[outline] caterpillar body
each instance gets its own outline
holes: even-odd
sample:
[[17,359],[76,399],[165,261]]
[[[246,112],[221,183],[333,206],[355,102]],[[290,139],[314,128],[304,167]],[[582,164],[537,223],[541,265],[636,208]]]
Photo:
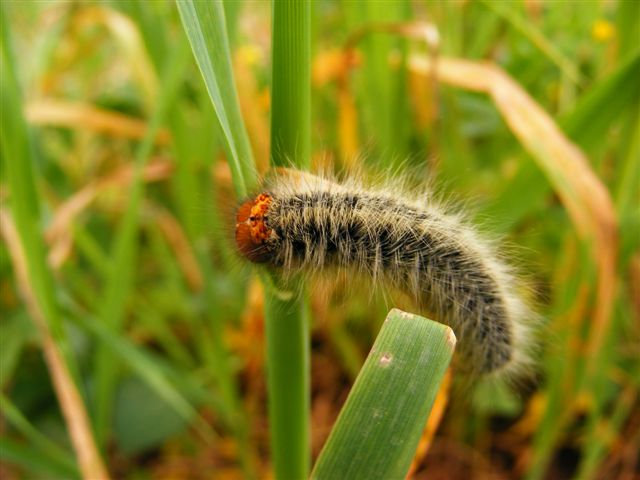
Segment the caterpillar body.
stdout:
[[344,269],[369,275],[409,294],[420,310],[429,312],[436,320],[451,326],[458,339],[458,349],[464,368],[474,374],[511,372],[527,361],[527,322],[533,315],[517,292],[517,282],[509,267],[498,258],[490,244],[482,239],[456,215],[446,213],[426,195],[413,199],[395,189],[366,187],[353,180],[340,183],[307,173],[281,169],[264,182],[261,193],[240,205],[236,217],[236,244],[241,254],[250,260],[287,273],[324,271],[331,268]]

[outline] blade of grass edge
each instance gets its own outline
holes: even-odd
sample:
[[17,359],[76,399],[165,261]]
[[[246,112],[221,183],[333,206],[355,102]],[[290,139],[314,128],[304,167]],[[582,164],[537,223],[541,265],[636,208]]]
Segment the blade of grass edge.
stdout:
[[232,174],[232,179],[236,194],[240,198],[246,197],[249,189],[255,185],[257,178],[251,149],[240,111],[239,102],[234,80],[229,43],[226,27],[224,9],[221,1],[204,2],[191,0],[181,0],[176,2],[182,22],[216,113],[223,139],[223,144]]
[[[224,6],[220,0],[205,2],[189,0],[180,0],[176,2],[182,23],[201,73],[215,113],[214,117],[217,122],[221,140],[231,172],[232,180],[237,198],[244,198],[257,182],[257,174],[252,152],[241,113],[239,101],[234,79]],[[217,329],[211,337],[216,363],[221,366],[217,370],[230,372],[222,344],[221,325],[217,325],[218,320],[214,318],[212,328]],[[230,375],[217,375],[228,405],[239,411],[239,401]],[[234,423],[240,444],[247,445],[248,427],[237,412]],[[254,476],[248,448],[241,448],[240,459],[246,476],[250,477]],[[211,270],[207,262],[201,261],[202,268],[206,278],[211,278]],[[207,297],[213,298],[211,289],[207,286]]]
[[428,416],[453,353],[456,341],[453,331],[445,325],[394,309],[389,313],[363,367],[356,380],[315,466],[311,478],[320,480],[344,478],[373,480],[378,479],[405,478]]

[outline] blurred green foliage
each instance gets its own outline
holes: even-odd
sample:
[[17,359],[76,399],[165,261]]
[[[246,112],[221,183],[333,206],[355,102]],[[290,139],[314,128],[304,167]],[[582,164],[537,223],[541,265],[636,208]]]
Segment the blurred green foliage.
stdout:
[[[37,296],[50,308],[54,339],[65,354],[96,431],[98,445],[114,478],[210,478],[210,474],[264,477],[268,469],[261,299],[250,270],[234,255],[232,237],[234,189],[226,162],[233,154],[187,42],[176,6],[171,1],[29,2],[3,1],[3,68],[15,68],[17,83],[9,85],[3,72],[1,202],[20,231],[29,232],[30,246],[26,251]],[[508,388],[481,381],[469,395],[453,395],[422,472],[498,474],[513,478],[613,478],[637,474],[640,421],[640,83],[640,2],[621,0],[617,2],[490,2],[313,2],[311,25],[314,72],[324,54],[340,47],[359,28],[373,23],[421,19],[433,22],[440,32],[439,55],[494,62],[508,72],[554,119],[584,154],[615,202],[620,237],[613,314],[598,351],[587,350],[597,279],[596,268],[550,181],[520,145],[488,97],[440,84],[436,92],[423,90],[404,68],[389,68],[389,53],[403,66],[409,53],[426,53],[424,44],[386,33],[369,33],[358,46],[360,65],[349,75],[349,89],[355,96],[359,158],[347,158],[340,146],[343,105],[337,81],[315,81],[312,93],[311,152],[316,165],[329,161],[337,167],[364,162],[370,169],[394,168],[433,179],[443,194],[463,201],[485,231],[504,238],[530,282],[543,319],[534,380]],[[16,271],[3,240],[0,252],[0,362],[1,410],[0,475],[10,478],[66,478],[78,475],[75,457],[42,354],[41,340],[18,289]],[[312,449],[317,454],[385,314],[385,302],[357,289],[345,296],[339,283],[312,297]],[[226,23],[240,104],[259,171],[267,168],[260,146],[268,142],[270,67],[270,8],[267,2],[225,2]],[[71,216],[63,205],[85,188],[92,199]],[[437,117],[424,116],[425,99],[437,98]],[[20,109],[24,112],[29,138],[21,136]],[[141,121],[148,128],[138,131],[122,119]],[[63,230],[45,233],[66,217]],[[36,191],[22,181],[32,174]],[[122,115],[102,119],[102,112]]]

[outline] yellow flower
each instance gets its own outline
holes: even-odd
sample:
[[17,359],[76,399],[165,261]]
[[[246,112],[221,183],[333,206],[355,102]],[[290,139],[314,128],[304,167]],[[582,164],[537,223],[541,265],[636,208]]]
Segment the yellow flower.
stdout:
[[592,27],[592,36],[596,41],[603,42],[607,42],[615,36],[616,32],[615,27],[608,21],[603,19],[599,19],[595,21]]

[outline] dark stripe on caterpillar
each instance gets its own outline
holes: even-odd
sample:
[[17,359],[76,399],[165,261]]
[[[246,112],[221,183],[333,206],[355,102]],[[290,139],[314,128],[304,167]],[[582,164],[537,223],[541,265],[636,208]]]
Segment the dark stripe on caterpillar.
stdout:
[[464,359],[464,367],[474,373],[484,374],[512,369],[522,362],[526,329],[523,324],[530,312],[514,292],[512,284],[515,279],[504,264],[497,259],[489,246],[455,216],[444,214],[438,206],[423,205],[386,190],[369,190],[354,184],[342,185],[311,175],[287,171],[286,175],[277,175],[265,184],[265,190],[257,197],[245,203],[239,210],[236,228],[236,242],[241,252],[251,260],[288,273],[321,271],[332,268],[347,269],[381,280],[411,295],[420,309],[428,311],[438,320],[451,326],[458,337],[458,349]]

